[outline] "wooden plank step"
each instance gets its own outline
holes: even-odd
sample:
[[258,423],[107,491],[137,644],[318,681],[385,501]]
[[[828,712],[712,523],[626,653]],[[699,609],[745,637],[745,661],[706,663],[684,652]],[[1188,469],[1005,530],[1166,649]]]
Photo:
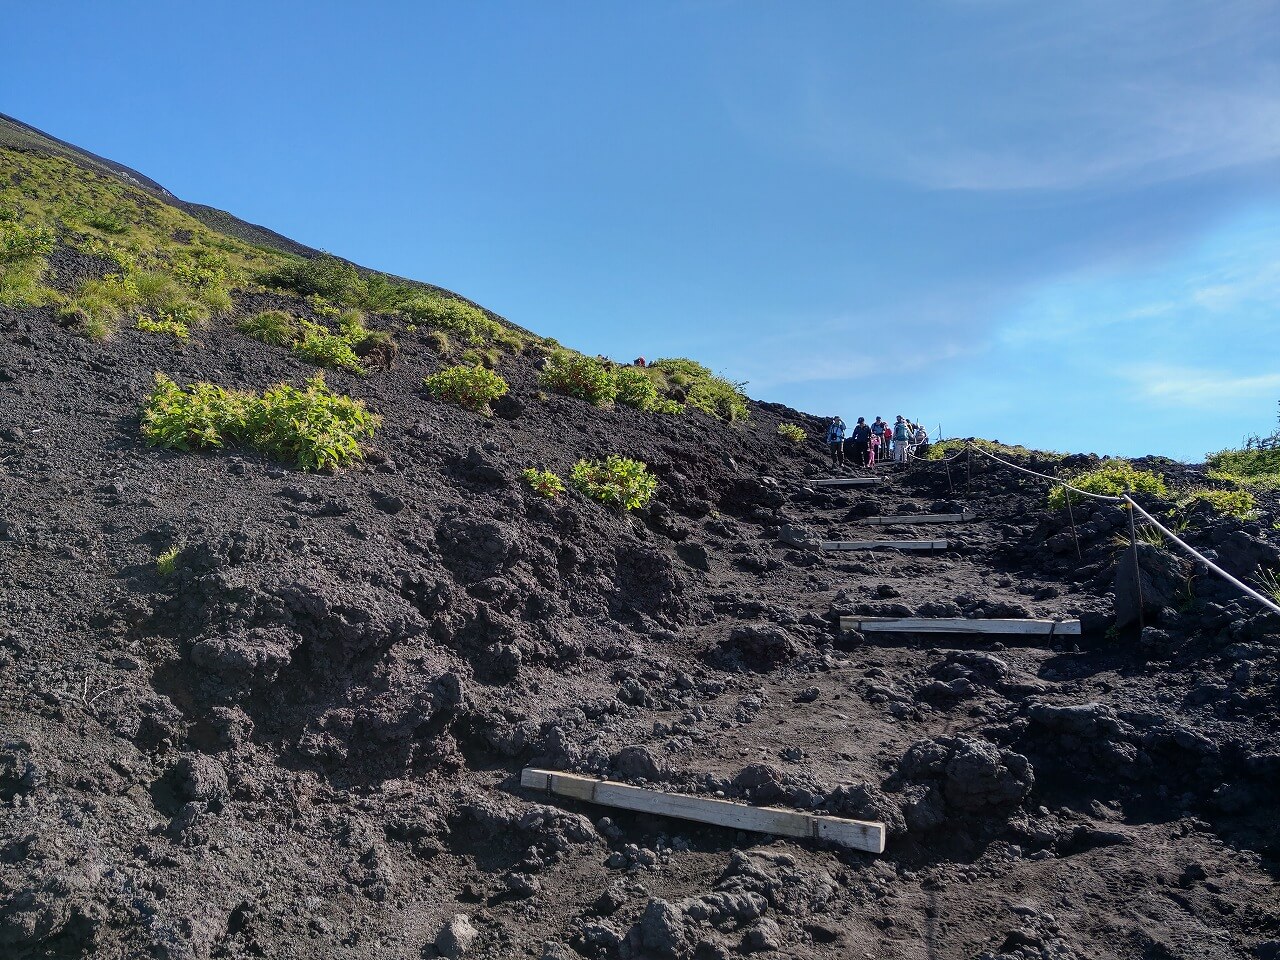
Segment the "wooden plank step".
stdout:
[[949,543],[945,540],[885,541],[875,540],[863,541],[824,541],[820,543],[820,549],[828,551],[843,551],[889,549],[920,551],[945,550]]
[[934,523],[960,523],[969,522],[976,519],[976,514],[967,511],[959,514],[898,515],[888,515],[860,518],[862,522],[874,526],[883,526]]
[[1082,634],[1079,620],[992,619],[936,618],[840,617],[841,630],[855,630],[866,632],[942,633],[953,634],[1012,634],[1053,636]]
[[551,794],[624,809],[673,817],[737,829],[786,836],[828,840],[846,847],[876,854],[883,853],[885,846],[885,824],[769,807],[756,807],[731,801],[672,793],[578,775],[526,767],[521,773],[521,785]]
[[809,481],[815,486],[868,486],[880,484],[883,480],[879,477],[850,477],[848,478],[836,478],[815,480]]

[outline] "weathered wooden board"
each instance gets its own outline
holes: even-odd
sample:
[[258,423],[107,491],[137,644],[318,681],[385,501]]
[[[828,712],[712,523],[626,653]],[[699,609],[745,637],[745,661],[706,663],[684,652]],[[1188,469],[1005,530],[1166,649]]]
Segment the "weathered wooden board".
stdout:
[[1081,635],[1081,626],[1079,620],[989,619],[840,617],[840,629],[867,632],[943,633],[954,634],[1009,634],[1054,636],[1063,635]]
[[859,518],[857,522],[861,522],[875,526],[908,525],[932,523],[958,523],[969,522],[976,519],[976,514],[968,512],[957,514],[899,515],[887,515]]
[[889,549],[921,551],[945,550],[948,544],[946,540],[888,541],[868,540],[864,541],[824,541],[820,543],[820,549],[831,551],[843,551]]
[[848,478],[836,478],[815,480],[809,481],[815,486],[867,486],[880,484],[883,478],[877,477],[850,477]]
[[552,794],[624,809],[668,816],[737,829],[785,836],[823,839],[851,848],[877,854],[883,853],[885,846],[885,826],[882,822],[862,821],[770,807],[756,807],[731,801],[672,793],[578,775],[526,767],[521,774],[521,785]]

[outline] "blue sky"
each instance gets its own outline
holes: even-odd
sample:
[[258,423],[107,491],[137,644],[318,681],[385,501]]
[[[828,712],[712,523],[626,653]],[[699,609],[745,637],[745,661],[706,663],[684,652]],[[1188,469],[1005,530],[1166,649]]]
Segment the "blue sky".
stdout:
[[60,0],[7,10],[9,44],[0,76],[0,110],[145,172],[185,198],[212,204],[370,266],[446,285],[547,336],[612,357],[690,355],[749,385],[751,394],[823,414],[913,416],[957,433],[1060,449],[1195,457],[1273,428],[1280,389],[1280,11],[1264,0],[1035,3],[998,0],[875,3],[597,2],[496,3],[346,2],[97,3]]

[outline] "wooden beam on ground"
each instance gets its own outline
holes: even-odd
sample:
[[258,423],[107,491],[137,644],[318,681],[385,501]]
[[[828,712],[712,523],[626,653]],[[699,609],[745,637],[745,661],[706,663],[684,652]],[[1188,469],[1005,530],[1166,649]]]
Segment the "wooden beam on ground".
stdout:
[[846,551],[888,549],[919,551],[946,550],[949,543],[945,540],[887,541],[869,540],[863,541],[824,541],[820,543],[820,549],[827,551]]
[[885,515],[862,518],[857,518],[858,521],[875,526],[908,525],[931,523],[958,523],[969,522],[976,519],[976,514],[968,512],[957,514],[899,515]]
[[841,478],[821,479],[809,481],[815,486],[867,486],[880,484],[882,481],[882,477],[850,477],[848,478]]
[[885,824],[769,807],[756,807],[731,801],[672,793],[578,775],[526,767],[521,774],[521,786],[551,794],[639,812],[663,815],[736,829],[786,836],[827,840],[846,847],[877,854],[883,853],[885,846]]
[[920,633],[1029,635],[1057,636],[1082,634],[1079,620],[992,619],[930,618],[840,617],[841,630],[856,630],[862,632],[887,632]]

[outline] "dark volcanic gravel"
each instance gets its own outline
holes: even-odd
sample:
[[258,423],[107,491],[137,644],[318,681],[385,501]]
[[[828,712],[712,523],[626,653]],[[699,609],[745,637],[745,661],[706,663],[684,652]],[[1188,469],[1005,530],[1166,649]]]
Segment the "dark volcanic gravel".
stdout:
[[[60,330],[50,310],[0,312],[0,956],[125,958],[726,957],[743,953],[814,958],[1187,958],[1280,956],[1277,622],[1194,568],[1147,549],[1147,630],[1115,630],[1111,592],[1125,517],[1111,507],[1078,509],[1080,558],[1065,518],[1044,512],[1044,487],[1008,471],[918,466],[874,490],[813,489],[803,478],[823,474],[818,443],[796,451],[775,433],[779,423],[818,420],[757,403],[749,426],[728,427],[701,415],[668,418],[539,395],[532,356],[504,361],[513,396],[490,419],[438,404],[421,393],[421,377],[441,364],[422,338],[407,336],[397,366],[361,379],[330,372],[329,384],[365,399],[385,420],[367,465],[336,475],[304,475],[244,453],[184,454],[145,447],[136,420],[154,372],[254,389],[314,372],[296,357],[239,336],[227,318],[198,329],[187,346],[133,331],[94,345]],[[518,774],[529,763],[693,792],[886,821],[891,836],[881,857],[529,795]],[[614,452],[648,461],[662,481],[653,506],[623,517],[571,492],[551,503],[530,494],[518,472]],[[1086,635],[1061,641],[839,634],[840,613],[936,616],[1080,616]],[[1186,535],[1247,577],[1278,561],[1272,502],[1257,523],[1194,516]],[[823,554],[779,541],[784,525],[805,538],[949,538],[944,554]],[[981,518],[964,526],[869,527],[864,516],[967,509]],[[176,572],[158,576],[154,556],[180,544]]]

